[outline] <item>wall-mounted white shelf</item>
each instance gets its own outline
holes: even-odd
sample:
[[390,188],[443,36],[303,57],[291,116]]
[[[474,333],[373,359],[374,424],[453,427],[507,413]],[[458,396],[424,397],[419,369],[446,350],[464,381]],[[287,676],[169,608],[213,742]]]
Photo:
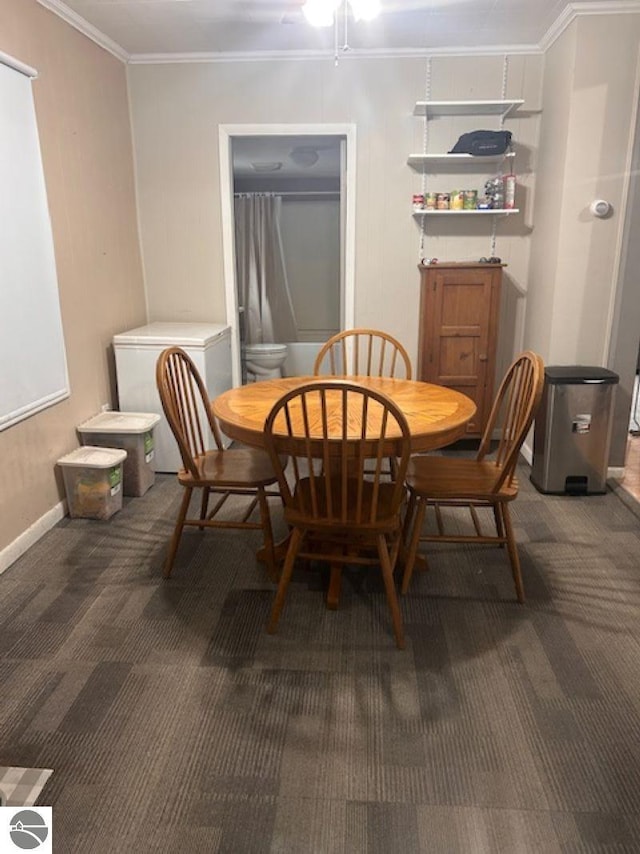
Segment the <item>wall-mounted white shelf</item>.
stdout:
[[[478,121],[475,127],[492,126],[498,125],[502,129],[502,120],[516,112],[524,103],[524,99],[434,101],[429,100],[415,102],[414,115],[423,118],[425,125],[424,139],[425,151],[420,154],[409,154],[407,161],[409,166],[422,174],[422,193],[434,188],[425,186],[431,183],[432,177],[444,172],[452,174],[458,171],[460,175],[481,172],[494,176],[496,172],[513,172],[515,151],[508,151],[501,155],[481,156],[443,152],[427,153],[428,121],[438,117],[490,117],[493,121]],[[441,226],[428,227],[426,217],[447,217],[484,216],[492,231],[490,255],[495,255],[495,239],[498,219],[521,213],[518,208],[481,209],[448,209],[444,210],[413,208],[413,217],[419,224],[421,235],[420,251],[424,255],[424,242],[428,231],[441,231]],[[463,185],[467,184],[467,179],[454,182]],[[468,184],[474,183],[469,179]]]
[[492,101],[484,100],[462,101],[417,101],[414,108],[414,115],[430,118],[438,116],[467,115],[474,115],[501,116],[505,118],[525,103],[523,99],[515,100],[498,100]]
[[495,215],[506,216],[519,213],[519,209],[514,208],[508,209],[475,209],[471,210],[449,209],[442,210],[434,209],[424,210],[416,208],[413,212],[414,216],[453,215]]
[[432,154],[410,154],[407,160],[408,165],[415,169],[422,171],[426,171],[429,166],[450,167],[462,166],[465,167],[470,166],[482,170],[485,164],[499,163],[506,159],[515,157],[515,152],[511,151],[500,155],[478,156],[467,154],[434,153]]

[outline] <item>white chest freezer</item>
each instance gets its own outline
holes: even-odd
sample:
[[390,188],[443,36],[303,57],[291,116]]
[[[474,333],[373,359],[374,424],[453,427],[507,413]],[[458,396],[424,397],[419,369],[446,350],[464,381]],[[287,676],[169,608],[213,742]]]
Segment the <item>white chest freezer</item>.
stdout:
[[162,417],[154,431],[155,469],[159,472],[175,472],[183,466],[176,442],[163,413],[155,379],[156,363],[161,352],[168,347],[177,346],[185,350],[194,362],[212,399],[232,386],[231,336],[229,326],[213,323],[166,322],[155,322],[115,335],[113,339],[119,400],[119,410],[124,411],[157,413]]

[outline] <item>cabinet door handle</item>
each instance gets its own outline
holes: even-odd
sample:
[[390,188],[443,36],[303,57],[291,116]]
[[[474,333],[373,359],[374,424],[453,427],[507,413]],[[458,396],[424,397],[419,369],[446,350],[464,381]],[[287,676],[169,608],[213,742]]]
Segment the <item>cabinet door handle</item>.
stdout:
[[488,356],[483,354],[479,355],[479,360],[480,362],[484,362],[488,361]]

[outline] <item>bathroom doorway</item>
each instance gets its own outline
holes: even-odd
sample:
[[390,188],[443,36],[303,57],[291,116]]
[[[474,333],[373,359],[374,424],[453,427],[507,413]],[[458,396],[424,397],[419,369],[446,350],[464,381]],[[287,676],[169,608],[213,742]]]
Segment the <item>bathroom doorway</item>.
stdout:
[[[228,125],[220,127],[220,173],[227,323],[232,327],[233,385],[239,385],[248,377],[242,341],[286,343],[285,374],[309,373],[320,345],[338,330],[354,326],[354,271],[355,127],[351,125]],[[275,203],[278,228],[268,250],[268,266],[276,269],[277,292],[269,297],[275,308],[260,319],[257,307],[263,304],[265,281],[255,284],[255,274],[247,287],[246,265],[247,253],[244,230]],[[259,275],[263,266],[257,263]]]

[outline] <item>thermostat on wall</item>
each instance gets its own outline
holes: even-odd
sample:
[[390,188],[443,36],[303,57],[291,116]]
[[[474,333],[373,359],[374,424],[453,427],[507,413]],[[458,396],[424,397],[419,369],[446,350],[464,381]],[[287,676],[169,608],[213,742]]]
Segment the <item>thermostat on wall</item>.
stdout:
[[605,200],[599,199],[593,201],[590,206],[590,210],[593,215],[600,218],[604,218],[608,216],[611,212],[612,208],[611,204]]

